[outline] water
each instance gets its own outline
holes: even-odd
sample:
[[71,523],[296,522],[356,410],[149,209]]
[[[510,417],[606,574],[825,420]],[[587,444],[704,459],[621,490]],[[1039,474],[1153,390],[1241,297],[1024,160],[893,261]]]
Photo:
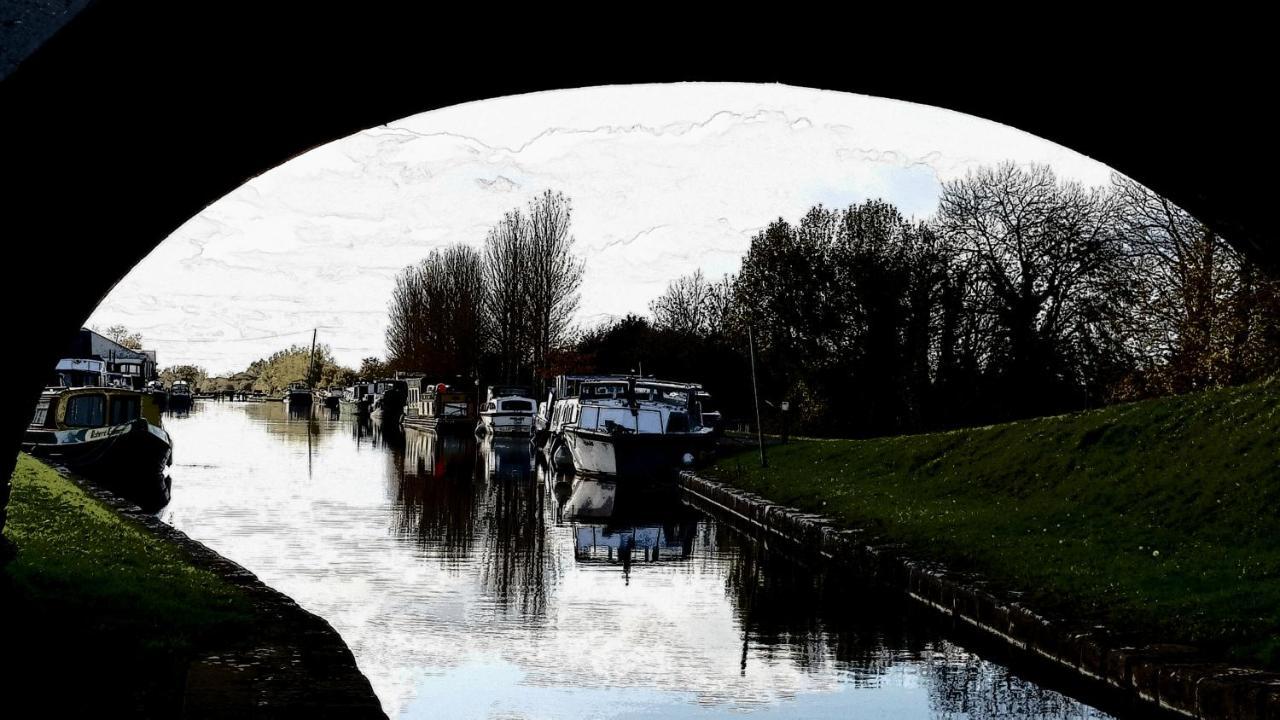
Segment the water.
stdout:
[[282,403],[201,403],[190,415],[165,421],[174,440],[173,499],[159,517],[244,566],[333,625],[348,644],[391,718],[847,718],[1098,718],[1104,713],[1019,677],[942,637],[923,614],[896,596],[869,589],[852,578],[823,573],[750,542],[733,530],[681,504],[671,491],[547,476],[535,464],[527,442],[450,437],[412,430],[390,439],[317,407],[312,417],[291,417]]

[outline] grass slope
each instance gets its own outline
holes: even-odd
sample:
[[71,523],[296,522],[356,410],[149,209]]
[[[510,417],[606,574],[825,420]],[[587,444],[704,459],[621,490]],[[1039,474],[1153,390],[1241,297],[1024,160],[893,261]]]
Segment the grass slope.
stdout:
[[52,708],[69,701],[86,702],[91,695],[94,707],[163,715],[176,711],[190,654],[221,637],[242,633],[253,618],[253,609],[240,591],[209,572],[191,565],[181,550],[155,539],[151,534],[96,501],[54,470],[22,454],[12,477],[13,491],[5,533],[19,546],[19,555],[4,568],[0,597],[4,603],[4,651],[7,670],[23,680],[12,686],[30,689],[59,681],[71,693],[48,698]]
[[980,572],[1007,588],[1025,590],[1036,605],[1170,641],[1191,642],[1237,660],[1280,669],[1280,378],[1246,386],[1117,406],[1101,410],[935,434],[866,440],[803,440],[769,448],[769,468],[763,470],[750,451],[720,460],[710,473],[779,502],[824,513],[850,525],[874,528],[884,538],[908,543],[916,554]]

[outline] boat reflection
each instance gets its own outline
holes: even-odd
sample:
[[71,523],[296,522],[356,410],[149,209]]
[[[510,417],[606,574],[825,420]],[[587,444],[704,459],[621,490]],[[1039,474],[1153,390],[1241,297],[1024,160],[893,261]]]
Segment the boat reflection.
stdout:
[[536,477],[535,468],[535,458],[532,446],[528,438],[488,434],[480,444],[480,453],[482,458],[485,478],[491,481],[506,481],[525,482]]
[[686,560],[692,556],[700,515],[681,503],[673,487],[663,484],[646,487],[638,484],[584,477],[562,478],[558,479],[559,521],[570,523],[574,539],[574,556],[576,562],[620,565],[625,582],[629,582],[632,566],[636,563],[652,564],[661,562]]

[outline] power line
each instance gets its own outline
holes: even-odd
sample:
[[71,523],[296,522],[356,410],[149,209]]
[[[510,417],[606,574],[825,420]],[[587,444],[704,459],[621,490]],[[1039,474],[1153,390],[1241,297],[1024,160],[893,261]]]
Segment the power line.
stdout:
[[[184,338],[180,339],[164,338],[156,338],[143,334],[142,340],[144,344],[151,342],[196,343],[248,342],[283,338],[298,335],[305,335],[305,330],[293,332],[249,338]],[[343,329],[341,328],[319,326],[319,329]]]

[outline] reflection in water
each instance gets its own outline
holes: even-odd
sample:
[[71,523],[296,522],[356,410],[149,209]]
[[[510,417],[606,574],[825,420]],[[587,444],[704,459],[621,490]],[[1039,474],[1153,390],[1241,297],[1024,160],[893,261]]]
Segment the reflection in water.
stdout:
[[280,402],[210,406],[170,424],[182,453],[175,461],[173,500],[160,517],[237,561],[330,622],[342,634],[392,717],[849,717],[1102,717],[1087,706],[1018,678],[946,640],[900,600],[848,577],[818,572],[770,551],[679,502],[670,485],[651,488],[546,473],[536,465],[528,441],[387,428],[322,412],[290,418]]

